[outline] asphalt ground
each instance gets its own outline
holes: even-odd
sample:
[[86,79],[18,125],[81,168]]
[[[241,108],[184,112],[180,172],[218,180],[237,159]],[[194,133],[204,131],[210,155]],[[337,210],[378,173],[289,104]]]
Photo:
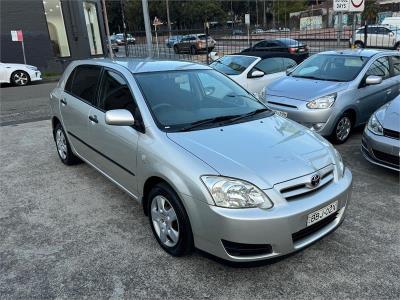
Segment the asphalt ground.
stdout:
[[[333,233],[305,249],[281,260],[233,267],[198,251],[187,257],[177,258],[171,257],[160,248],[152,235],[149,222],[136,202],[88,165],[82,164],[71,167],[64,166],[57,157],[49,121],[29,122],[29,106],[33,111],[37,102],[37,116],[44,117],[39,111],[47,111],[44,104],[51,85],[42,84],[28,87],[1,89],[2,118],[12,118],[3,112],[3,104],[19,106],[15,113],[21,110],[20,120],[0,127],[0,299],[94,298],[201,299],[265,299],[269,298],[288,299],[333,298],[372,299],[398,299],[400,294],[400,194],[398,173],[369,164],[360,154],[361,130],[357,131],[346,144],[336,147],[342,154],[346,164],[353,172],[353,193],[344,223]],[[4,97],[5,91],[10,91],[10,98]]]

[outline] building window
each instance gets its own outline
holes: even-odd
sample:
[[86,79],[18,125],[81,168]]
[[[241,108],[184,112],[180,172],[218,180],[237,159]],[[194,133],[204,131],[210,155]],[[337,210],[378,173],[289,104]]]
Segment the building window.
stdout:
[[85,18],[89,41],[91,54],[94,55],[99,55],[103,54],[99,24],[97,14],[96,6],[94,3],[88,2],[84,2],[83,5]]
[[51,42],[55,55],[59,57],[66,57],[70,56],[70,51],[66,31],[62,11],[61,4],[59,0],[45,0],[43,2],[47,24]]

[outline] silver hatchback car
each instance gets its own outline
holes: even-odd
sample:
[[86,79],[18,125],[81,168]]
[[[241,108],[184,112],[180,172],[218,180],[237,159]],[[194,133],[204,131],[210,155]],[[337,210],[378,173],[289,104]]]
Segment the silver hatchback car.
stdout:
[[265,101],[270,108],[287,117],[300,123],[321,135],[329,137],[336,143],[342,143],[347,140],[353,128],[366,123],[375,110],[396,97],[400,91],[400,54],[396,51],[364,50],[344,50],[342,51],[329,51],[314,55],[292,70],[288,72],[288,76],[277,80],[265,89]]
[[352,174],[344,165],[340,155],[325,139],[294,122],[276,115],[248,92],[226,76],[206,66],[189,62],[123,59],[113,60],[100,59],[73,62],[69,65],[56,88],[51,92],[52,124],[58,154],[63,163],[70,165],[82,160],[96,169],[141,203],[158,243],[170,254],[177,256],[186,254],[195,247],[230,261],[253,261],[284,255],[306,246],[337,228],[343,220],[351,194]]

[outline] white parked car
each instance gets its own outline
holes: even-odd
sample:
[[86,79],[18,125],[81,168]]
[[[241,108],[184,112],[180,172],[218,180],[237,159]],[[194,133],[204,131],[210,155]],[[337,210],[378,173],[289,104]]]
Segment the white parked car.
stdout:
[[4,63],[0,63],[0,83],[10,83],[16,85],[23,86],[29,84],[30,82],[42,80],[41,73],[36,66],[22,64]]
[[270,52],[247,52],[242,54],[226,55],[213,62],[210,66],[219,71],[227,75],[247,90],[260,97],[266,86],[267,86],[275,80],[286,75],[286,70],[297,65],[296,60],[296,56],[288,53]]
[[[370,47],[379,48],[389,48],[393,49],[400,50],[400,27],[389,25],[369,25],[367,28],[367,41],[365,41],[364,31],[364,27],[359,28],[356,32],[355,39],[355,46],[358,48]],[[350,41],[351,44],[351,38]]]

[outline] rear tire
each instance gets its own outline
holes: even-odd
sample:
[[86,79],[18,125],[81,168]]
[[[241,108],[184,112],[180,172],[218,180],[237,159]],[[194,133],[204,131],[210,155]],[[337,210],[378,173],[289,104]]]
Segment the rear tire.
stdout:
[[53,132],[54,138],[56,144],[57,152],[61,161],[66,165],[72,165],[77,164],[82,162],[79,158],[74,155],[72,151],[68,140],[64,130],[61,124],[59,122],[55,127]]
[[175,45],[173,48],[175,53],[178,54],[179,54],[179,50],[177,46]]
[[190,253],[193,248],[193,237],[189,219],[185,209],[177,194],[175,192],[170,186],[165,183],[159,183],[152,188],[148,195],[149,202],[148,209],[148,214],[151,227],[154,235],[160,246],[168,253],[173,256],[182,256]]
[[344,113],[339,119],[336,124],[331,135],[331,139],[334,144],[342,144],[347,141],[351,133],[354,123],[353,117],[348,113]]

